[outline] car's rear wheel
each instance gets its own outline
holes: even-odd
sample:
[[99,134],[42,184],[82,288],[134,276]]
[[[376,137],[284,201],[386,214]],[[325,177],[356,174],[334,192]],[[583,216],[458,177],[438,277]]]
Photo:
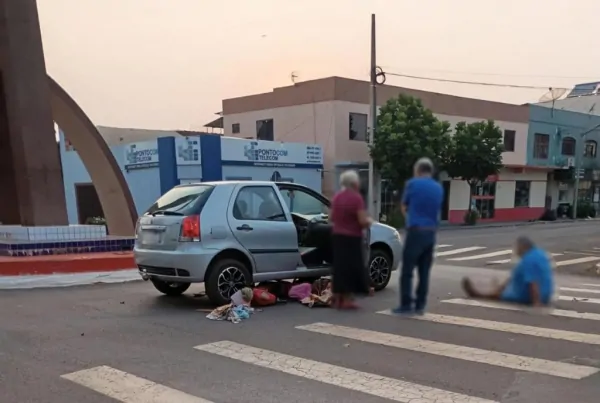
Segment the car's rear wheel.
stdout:
[[229,303],[232,295],[242,288],[252,284],[252,276],[245,264],[240,261],[235,259],[226,258],[218,260],[211,265],[209,276],[205,284],[206,293],[212,303],[219,306]]
[[392,260],[388,253],[381,249],[376,248],[372,250],[371,248],[368,266],[369,270],[369,276],[371,281],[371,285],[375,291],[383,290],[388,284],[391,278],[392,270]]
[[162,293],[169,296],[178,296],[182,294],[189,288],[191,284],[189,283],[171,282],[167,282],[156,278],[152,278],[151,281],[156,289]]

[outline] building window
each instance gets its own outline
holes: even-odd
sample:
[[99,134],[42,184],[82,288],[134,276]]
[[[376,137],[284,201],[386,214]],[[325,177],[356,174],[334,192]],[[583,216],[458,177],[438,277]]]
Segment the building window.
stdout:
[[529,207],[529,203],[531,183],[530,181],[515,181],[515,192],[514,207]]
[[75,151],[75,149],[70,141],[65,137],[65,151]]
[[549,135],[545,134],[536,133],[534,137],[534,144],[533,157],[537,159],[547,159],[549,152]]
[[593,140],[588,140],[585,142],[584,157],[595,158],[597,154],[597,142]]
[[561,149],[561,154],[565,156],[574,156],[576,153],[576,142],[574,138],[570,137],[567,137],[563,139]]
[[492,219],[495,215],[495,200],[496,182],[486,182],[488,181],[476,184],[471,187],[472,204],[471,208],[475,208],[478,212],[481,219]]
[[516,134],[515,130],[504,130],[504,138],[503,142],[504,146],[504,151],[510,152],[514,152],[515,150],[515,138]]
[[239,133],[240,133],[240,124],[238,123],[233,123],[232,126],[232,133],[236,134]]
[[274,139],[274,124],[273,119],[267,119],[261,120],[256,121],[256,132],[258,140],[262,140],[273,141]]
[[493,219],[495,215],[495,199],[475,199],[475,208],[478,212],[481,219]]
[[472,196],[477,197],[494,197],[496,188],[496,182],[486,182],[488,181],[475,184],[471,187],[471,192]]
[[354,113],[349,113],[349,139],[359,141],[367,141],[367,121],[368,117],[366,114]]

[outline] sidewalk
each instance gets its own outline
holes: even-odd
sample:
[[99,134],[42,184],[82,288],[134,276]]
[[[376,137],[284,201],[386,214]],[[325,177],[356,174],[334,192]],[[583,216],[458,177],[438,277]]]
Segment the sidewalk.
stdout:
[[502,227],[513,227],[537,225],[565,224],[572,223],[590,221],[600,221],[600,218],[589,218],[585,219],[558,219],[555,221],[527,221],[505,222],[484,223],[473,225],[441,223],[440,230],[448,230],[471,229],[499,228]]

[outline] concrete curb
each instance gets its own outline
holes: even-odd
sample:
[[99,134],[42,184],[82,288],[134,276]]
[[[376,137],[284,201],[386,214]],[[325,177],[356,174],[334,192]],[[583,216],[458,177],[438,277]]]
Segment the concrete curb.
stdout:
[[118,283],[142,280],[137,269],[120,270],[101,272],[94,272],[70,274],[30,275],[4,276],[0,276],[0,290],[21,289],[46,288],[66,287],[73,286],[88,285],[100,283]]
[[8,276],[49,275],[64,274],[93,273],[115,271],[130,269],[136,267],[132,252],[104,252],[102,253],[74,254],[16,257],[0,257],[0,278]]

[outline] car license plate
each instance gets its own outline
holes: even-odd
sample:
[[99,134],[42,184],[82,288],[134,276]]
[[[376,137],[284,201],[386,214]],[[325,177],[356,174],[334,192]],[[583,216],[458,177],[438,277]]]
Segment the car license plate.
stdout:
[[156,244],[160,243],[160,233],[153,231],[144,231],[142,234],[142,243],[147,244]]

